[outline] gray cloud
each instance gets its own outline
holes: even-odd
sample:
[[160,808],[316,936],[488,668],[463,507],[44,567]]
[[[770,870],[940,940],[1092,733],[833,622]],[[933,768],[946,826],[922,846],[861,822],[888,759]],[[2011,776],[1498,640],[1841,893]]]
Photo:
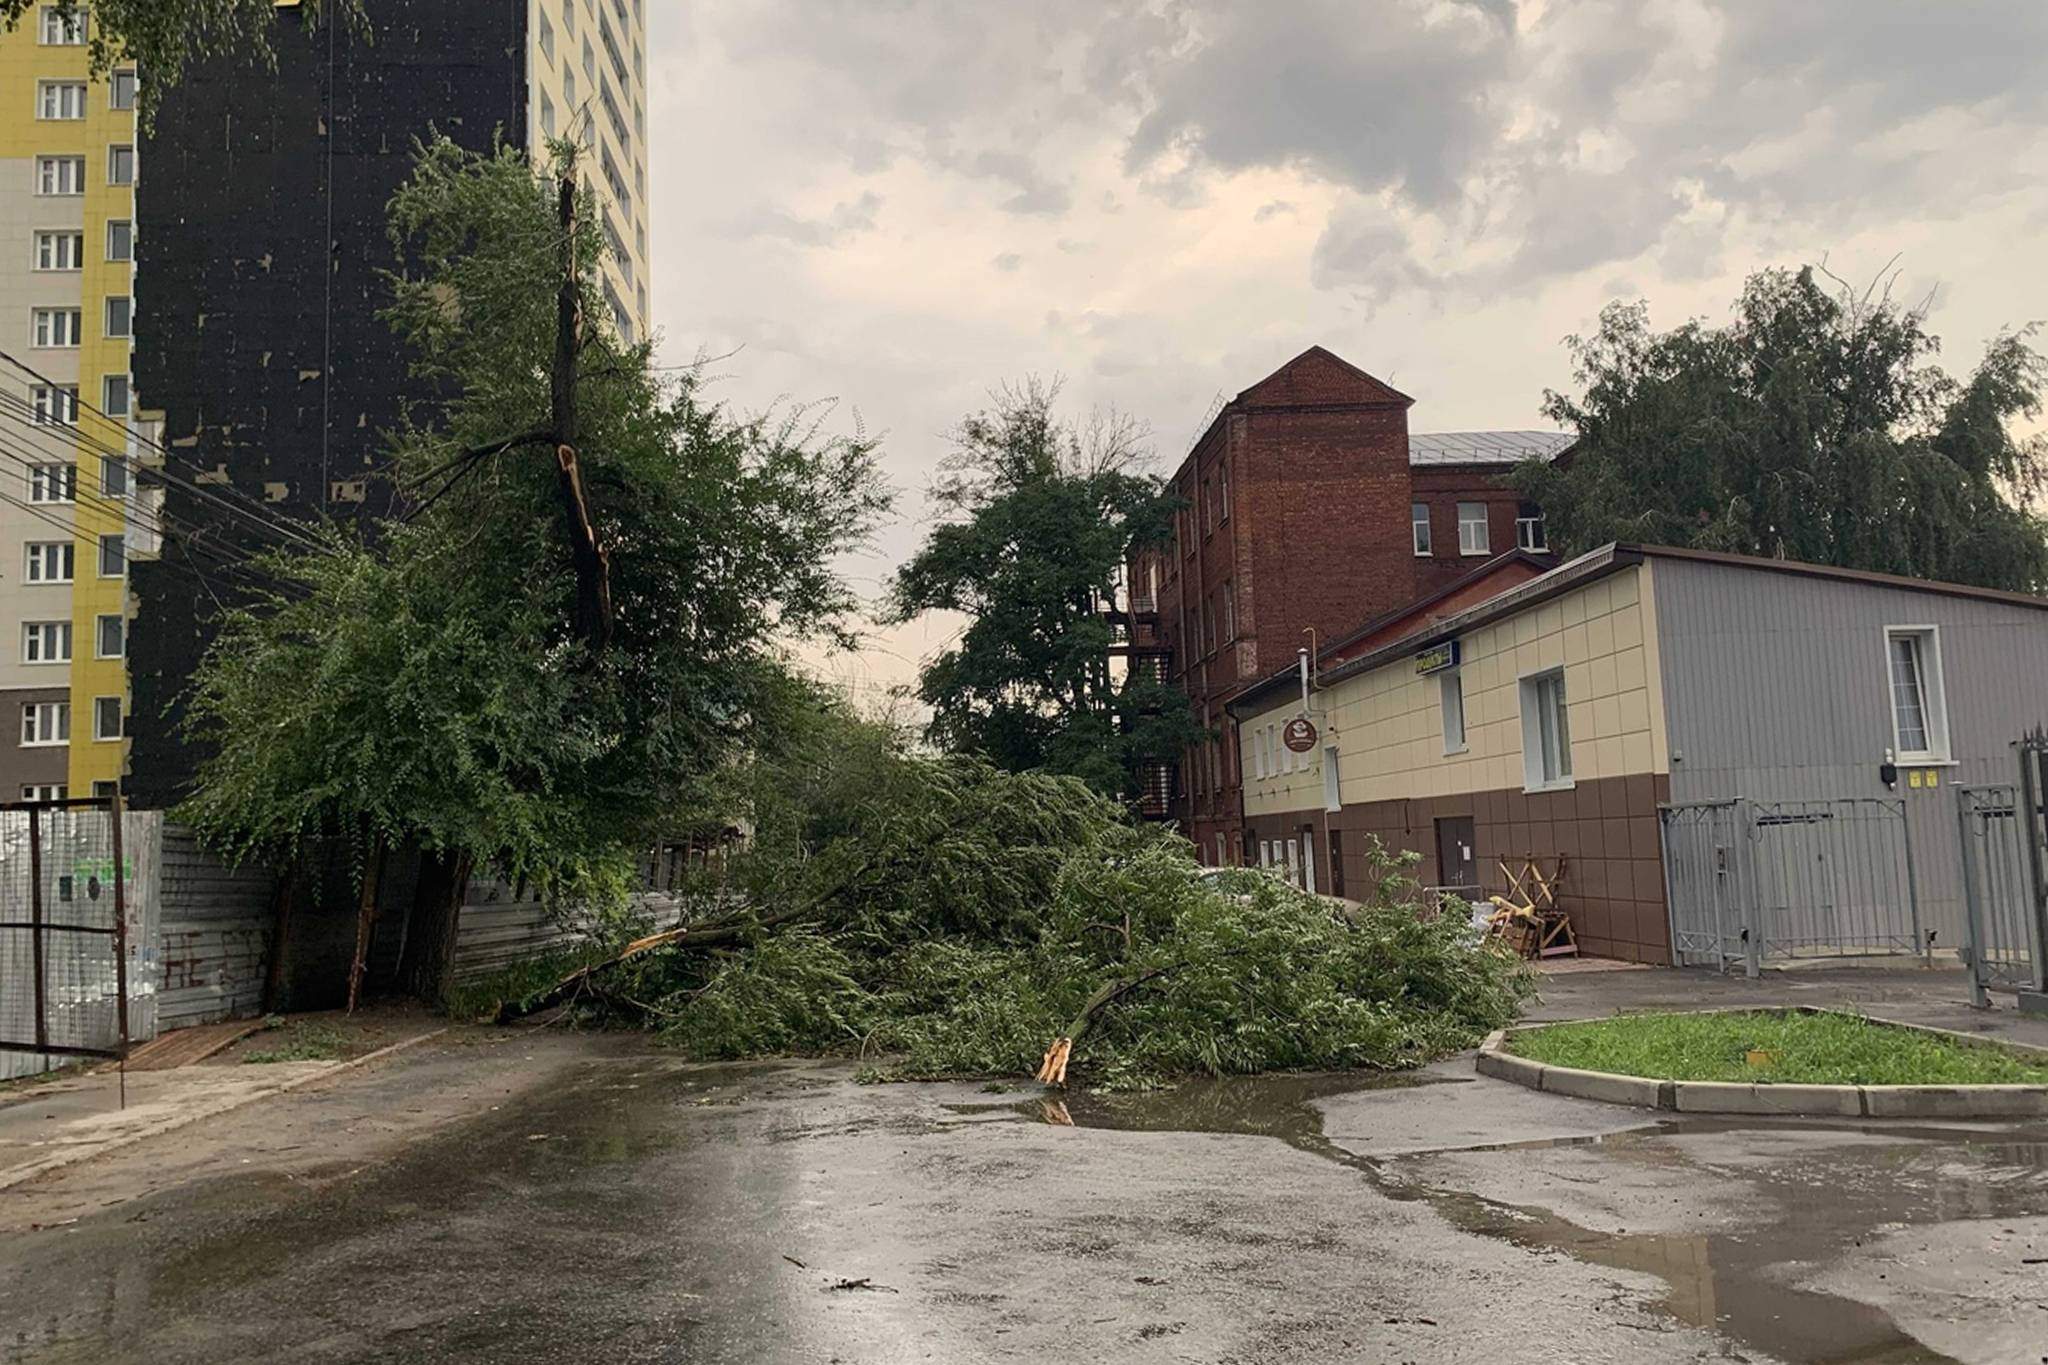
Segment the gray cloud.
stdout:
[[991,264],[996,270],[1006,273],[1013,273],[1022,265],[1024,258],[1021,254],[1013,251],[1001,253],[992,259]]
[[728,235],[761,237],[786,241],[802,247],[832,246],[859,234],[874,230],[883,199],[870,190],[855,200],[838,204],[823,218],[803,218],[777,206],[765,205],[733,221],[728,228]]

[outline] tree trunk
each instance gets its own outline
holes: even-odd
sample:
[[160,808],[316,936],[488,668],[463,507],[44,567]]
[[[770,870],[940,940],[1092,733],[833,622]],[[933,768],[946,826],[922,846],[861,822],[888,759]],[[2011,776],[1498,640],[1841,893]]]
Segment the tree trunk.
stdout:
[[460,912],[473,864],[469,855],[443,852],[424,855],[416,891],[412,925],[399,968],[399,982],[408,992],[433,1004],[443,1003],[449,985]]

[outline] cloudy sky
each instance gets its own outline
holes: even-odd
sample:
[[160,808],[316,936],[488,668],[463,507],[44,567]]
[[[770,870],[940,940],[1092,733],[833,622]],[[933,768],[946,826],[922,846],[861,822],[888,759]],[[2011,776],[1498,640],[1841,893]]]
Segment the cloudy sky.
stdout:
[[[1075,409],[1112,403],[1151,424],[1163,468],[1178,463],[1211,406],[1317,342],[1414,394],[1413,430],[1539,426],[1542,390],[1570,383],[1564,336],[1589,329],[1608,300],[1648,298],[1657,324],[1724,315],[1744,275],[1763,265],[1819,261],[1864,280],[1898,256],[1904,293],[1928,295],[1950,366],[1967,369],[1997,329],[2047,316],[2048,4],[2014,0],[650,0],[654,314],[671,362],[725,352],[717,395],[741,407],[836,400],[831,423],[880,435],[903,511],[850,572],[872,593],[920,537],[922,488],[953,424],[1004,378],[1062,374]],[[878,631],[869,648],[828,668],[866,693],[906,679],[953,625]]]

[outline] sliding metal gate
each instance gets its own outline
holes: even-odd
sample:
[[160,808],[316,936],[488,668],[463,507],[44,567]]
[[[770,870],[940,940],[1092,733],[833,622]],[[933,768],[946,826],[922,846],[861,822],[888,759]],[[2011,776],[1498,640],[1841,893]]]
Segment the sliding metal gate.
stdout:
[[123,848],[119,798],[94,798],[50,802],[0,803],[0,1077],[33,1073],[59,1058],[125,1056],[129,1039],[128,869]]
[[1965,786],[1958,790],[1959,824],[1966,905],[1965,959],[1970,971],[1973,1004],[1988,1006],[1990,990],[2048,991],[2048,849],[2048,735],[2038,731],[2017,745],[2020,772],[2018,784]]
[[1668,805],[1659,810],[1674,959],[1679,965],[1742,966],[1752,975],[1769,959],[1925,953],[1904,802],[1898,799],[1846,798],[1793,801],[1734,800]]

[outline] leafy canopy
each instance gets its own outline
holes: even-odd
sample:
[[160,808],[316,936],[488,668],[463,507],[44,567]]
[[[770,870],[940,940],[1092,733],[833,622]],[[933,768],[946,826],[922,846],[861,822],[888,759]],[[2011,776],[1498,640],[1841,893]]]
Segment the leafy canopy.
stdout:
[[1170,533],[1171,503],[1162,481],[1142,468],[1150,453],[1141,427],[1114,414],[1098,415],[1084,430],[1057,416],[1058,385],[1034,381],[996,391],[993,406],[964,420],[930,495],[943,519],[894,580],[891,615],[902,621],[930,611],[960,612],[970,617],[956,644],[940,653],[922,673],[918,695],[932,710],[929,738],[948,750],[976,754],[1009,771],[1037,769],[1079,777],[1100,792],[1128,794],[1140,763],[1172,756],[1195,736],[1185,705],[1160,683],[1111,669],[1113,634],[1105,609],[1113,603],[1116,578],[1135,547],[1163,543]]
[[1651,331],[1645,304],[1611,304],[1594,337],[1572,339],[1580,394],[1548,393],[1545,411],[1581,436],[1573,458],[1558,466],[1528,465],[1516,473],[1517,486],[1544,506],[1552,543],[1573,554],[1612,540],[1651,542],[1791,559],[2017,590],[2048,589],[2048,528],[2031,508],[2048,480],[2048,444],[2012,434],[2014,419],[2039,415],[2044,362],[2026,331],[1999,337],[1967,380],[1955,380],[1932,363],[1938,345],[1918,311],[1901,306],[1883,290],[1828,289],[1810,269],[1758,273],[1748,281],[1730,324],[1714,328],[1696,320],[1664,333]]
[[[278,0],[0,0],[0,25],[11,31],[49,4],[67,17],[86,12],[90,70],[96,78],[105,76],[115,63],[132,59],[147,76],[138,93],[139,115],[145,127],[150,126],[165,91],[176,85],[186,64],[216,54],[240,54],[271,64],[276,59],[272,41],[280,7]],[[360,0],[305,0],[296,6],[308,25],[317,24],[330,10],[359,31],[367,31]]]
[[[683,812],[700,811],[709,777],[803,700],[782,659],[788,640],[843,631],[856,599],[827,562],[863,536],[886,506],[869,444],[822,436],[814,413],[740,418],[705,400],[693,376],[665,380],[650,369],[648,346],[625,347],[606,326],[586,326],[578,359],[578,444],[592,518],[608,552],[616,621],[610,647],[592,658],[573,630],[569,536],[551,444],[506,442],[548,428],[561,243],[553,190],[513,148],[473,155],[442,139],[420,149],[415,173],[391,203],[392,238],[406,263],[391,274],[390,324],[413,362],[415,405],[392,440],[392,472],[413,514],[377,524],[365,537],[330,529],[320,551],[270,553],[260,564],[275,585],[227,613],[194,681],[188,724],[213,750],[181,815],[234,854],[283,853],[309,837],[365,827],[538,877],[574,877],[608,852],[642,848]],[[595,274],[604,248],[597,216],[585,202],[574,241],[585,318],[607,318]]]

